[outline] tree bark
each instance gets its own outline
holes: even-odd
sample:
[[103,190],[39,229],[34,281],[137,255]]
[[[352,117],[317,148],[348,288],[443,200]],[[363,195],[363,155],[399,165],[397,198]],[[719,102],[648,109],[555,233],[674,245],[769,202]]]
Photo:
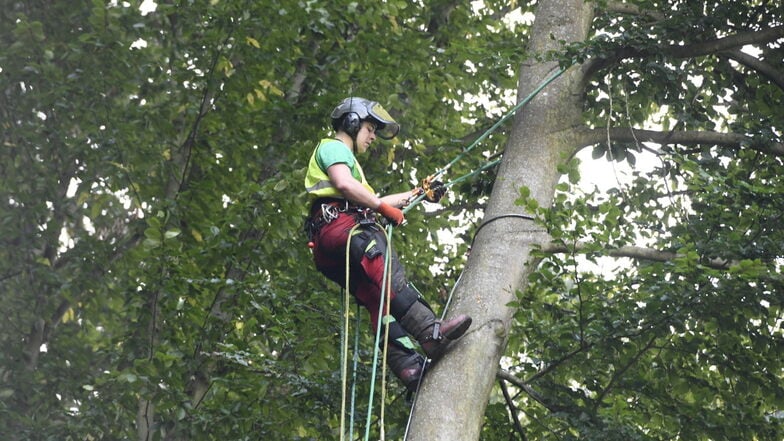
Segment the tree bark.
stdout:
[[[573,129],[581,123],[579,86],[581,82],[579,69],[571,69],[541,92],[517,115],[485,215],[486,226],[478,233],[460,285],[456,288],[452,306],[448,314],[467,313],[475,320],[469,331],[441,361],[426,376],[417,400],[408,439],[413,441],[456,440],[479,440],[485,409],[505,347],[514,309],[505,306],[515,299],[534,265],[528,261],[531,249],[548,241],[547,235],[531,221],[502,215],[521,214],[523,209],[515,204],[521,186],[529,187],[531,196],[541,205],[549,205],[559,176],[556,166],[568,156],[576,139]],[[539,2],[528,52],[541,54],[561,47],[561,43],[585,40],[592,18],[592,6],[580,0],[544,0]],[[518,100],[526,96],[557,67],[556,63],[533,61],[521,67],[518,92]]]

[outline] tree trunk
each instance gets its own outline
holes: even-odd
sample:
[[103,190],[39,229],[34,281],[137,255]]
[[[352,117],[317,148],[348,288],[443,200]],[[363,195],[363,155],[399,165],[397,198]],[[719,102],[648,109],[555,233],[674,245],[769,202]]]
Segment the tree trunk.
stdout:
[[[485,225],[478,233],[460,285],[456,290],[449,316],[459,313],[468,313],[474,320],[472,327],[456,346],[427,376],[419,395],[408,438],[413,441],[456,440],[479,440],[485,409],[506,344],[514,309],[505,306],[516,299],[516,292],[522,288],[534,265],[528,258],[534,246],[546,244],[548,235],[529,220],[508,214],[525,214],[522,207],[515,205],[523,186],[530,188],[530,196],[543,206],[550,204],[559,175],[557,165],[569,156],[575,146],[573,129],[581,123],[580,70],[571,69],[541,92],[517,115],[484,219]],[[534,55],[561,48],[561,41],[580,41],[586,38],[593,14],[591,5],[579,0],[541,0],[539,4],[528,50]],[[521,68],[517,99],[523,99],[558,66],[554,62],[543,63],[532,60]]]

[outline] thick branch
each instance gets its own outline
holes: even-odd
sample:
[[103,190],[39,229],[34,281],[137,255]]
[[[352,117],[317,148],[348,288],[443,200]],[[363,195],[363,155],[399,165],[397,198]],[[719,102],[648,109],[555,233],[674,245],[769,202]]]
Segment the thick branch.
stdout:
[[520,435],[521,439],[525,441],[526,439],[525,432],[521,424],[517,415],[518,411],[512,398],[509,393],[505,381],[498,381],[508,408],[513,421],[516,432]]
[[[632,246],[626,246],[618,248],[606,250],[605,255],[613,257],[625,257],[643,260],[662,262],[670,261],[682,256],[674,252],[656,250],[648,248]],[[701,263],[711,268],[724,270],[738,263],[736,262],[718,258],[714,258]],[[563,245],[552,243],[543,247],[543,252],[551,254],[571,252],[574,251]],[[578,252],[586,249],[586,243],[578,243],[575,248]]]
[[663,49],[665,53],[669,54],[677,58],[685,58],[717,53],[718,52],[740,48],[746,45],[761,44],[778,40],[784,36],[784,25],[757,31],[753,31],[731,35],[724,38],[681,46],[671,46]]
[[781,89],[784,90],[784,73],[773,66],[760,60],[759,59],[741,51],[742,50],[724,51],[723,54],[727,56],[727,57],[747,67],[756,71],[761,75],[765,77],[775,84]]
[[632,15],[644,17],[649,17],[658,20],[662,20],[666,17],[661,12],[640,8],[639,6],[622,2],[608,2],[604,11],[617,14]]
[[634,47],[621,47],[612,55],[605,58],[589,61],[584,65],[583,70],[586,78],[591,76],[595,72],[614,64],[623,59],[643,57],[662,54],[676,58],[685,58],[708,55],[740,48],[746,45],[768,43],[784,37],[784,25],[757,31],[753,31],[731,35],[723,38],[685,45],[675,45],[658,47],[654,49],[642,49]]
[[499,369],[496,374],[497,378],[504,380],[516,386],[522,390],[533,399],[543,405],[544,407],[553,412],[557,412],[561,410],[560,407],[547,402],[544,396],[535,391],[531,386],[511,373],[503,369]]
[[[739,134],[701,131],[666,131],[668,132],[623,128],[610,128],[609,136],[612,140],[622,142],[652,142],[660,144],[683,144],[692,145],[696,144],[719,145],[737,148],[744,146],[766,154],[777,156],[784,156],[784,143],[778,142],[773,142],[763,145],[751,137]],[[606,128],[580,130],[577,134],[577,149],[602,142],[606,142],[609,133]]]
[[[308,69],[312,67],[313,63],[312,59],[308,57],[302,57],[297,61],[294,73],[290,80],[290,86],[285,95],[285,100],[292,105],[297,105],[305,88],[305,86],[308,76]],[[321,38],[311,34],[310,38],[311,42],[308,48],[314,59],[318,54],[322,43]]]

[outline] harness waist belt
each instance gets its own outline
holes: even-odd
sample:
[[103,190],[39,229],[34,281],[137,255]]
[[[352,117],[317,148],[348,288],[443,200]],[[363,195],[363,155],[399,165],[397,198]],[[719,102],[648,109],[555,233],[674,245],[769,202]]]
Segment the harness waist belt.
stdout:
[[317,233],[320,229],[334,220],[342,213],[353,213],[357,222],[370,222],[375,223],[375,214],[372,210],[352,204],[347,199],[331,198],[318,198],[311,204],[310,217],[307,221],[305,229],[310,237]]

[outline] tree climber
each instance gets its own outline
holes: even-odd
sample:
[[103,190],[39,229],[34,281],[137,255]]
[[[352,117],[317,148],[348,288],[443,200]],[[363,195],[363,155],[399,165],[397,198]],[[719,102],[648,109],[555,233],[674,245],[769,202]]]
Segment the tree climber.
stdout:
[[[380,302],[384,301],[382,291],[386,253],[390,251],[390,304],[385,307],[384,323],[389,325],[389,338],[391,342],[387,349],[387,362],[391,370],[411,392],[415,389],[423,373],[424,359],[414,348],[408,333],[416,339],[427,356],[434,362],[444,354],[450,342],[462,336],[471,324],[471,318],[463,314],[441,323],[429,306],[408,282],[403,268],[394,252],[388,248],[384,231],[377,223],[376,212],[397,227],[405,221],[401,208],[407,206],[410,198],[422,189],[378,197],[367,181],[355,155],[365,153],[376,138],[393,139],[401,128],[379,103],[358,97],[348,97],[331,112],[332,126],[336,133],[334,138],[322,139],[312,154],[305,179],[305,186],[311,202],[310,216],[306,224],[316,268],[330,279],[345,288],[346,264],[346,244],[351,233],[349,249],[349,290],[356,300],[369,311],[373,328],[377,329]],[[427,199],[436,203],[443,195],[446,188],[433,186],[426,193]]]

